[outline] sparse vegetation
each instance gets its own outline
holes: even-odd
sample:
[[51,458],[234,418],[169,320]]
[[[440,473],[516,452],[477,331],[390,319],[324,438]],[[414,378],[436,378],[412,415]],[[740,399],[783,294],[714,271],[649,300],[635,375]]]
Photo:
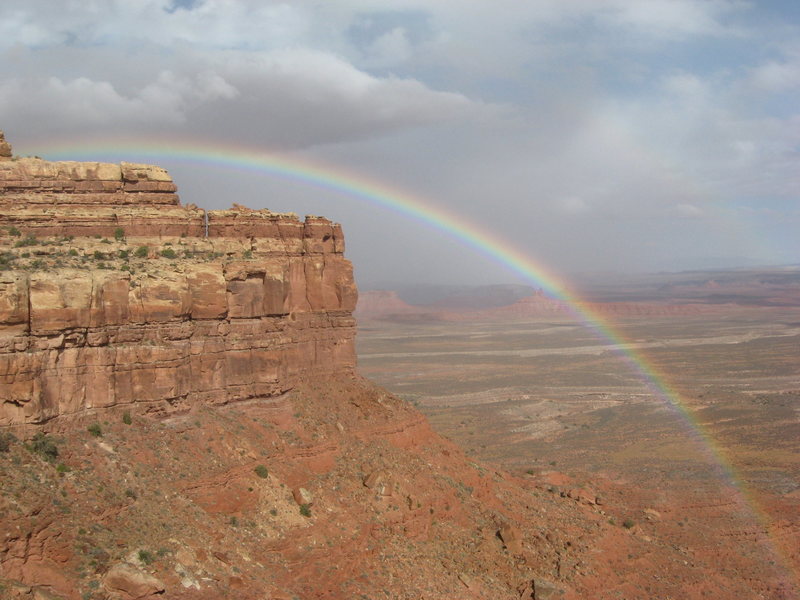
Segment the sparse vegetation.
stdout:
[[140,562],[146,565],[152,564],[156,560],[153,554],[146,550],[142,549],[139,550],[137,555]]
[[132,419],[131,415],[129,411],[125,411],[122,416],[122,422],[127,425],[131,425],[132,423]]
[[123,229],[119,227],[114,230],[114,236],[115,240],[120,241],[121,241],[125,238],[125,234],[124,229]]
[[14,226],[8,228],[8,231],[9,235],[17,237],[21,236],[21,231],[17,228]]
[[0,452],[8,452],[12,443],[16,442],[16,438],[12,434],[8,433],[0,433]]
[[49,462],[54,461],[59,455],[59,450],[53,438],[42,432],[37,432],[27,446],[30,451],[40,456]]
[[160,255],[165,258],[172,259],[173,259],[177,258],[177,254],[174,249],[170,248],[165,248],[160,251]]
[[254,470],[257,475],[261,478],[267,478],[269,474],[267,468],[263,465],[257,465]]
[[15,248],[34,246],[39,244],[38,240],[32,235],[29,235],[22,239],[17,241],[14,245]]
[[632,519],[628,518],[624,520],[622,524],[626,529],[630,529],[634,527],[635,523]]
[[301,515],[305,517],[310,517],[311,515],[311,505],[309,504],[301,504],[299,508],[300,512]]
[[90,434],[95,437],[102,437],[103,434],[102,429],[99,423],[93,423],[86,429]]
[[138,258],[145,258],[148,256],[149,252],[149,248],[146,246],[141,246],[134,252],[134,256]]

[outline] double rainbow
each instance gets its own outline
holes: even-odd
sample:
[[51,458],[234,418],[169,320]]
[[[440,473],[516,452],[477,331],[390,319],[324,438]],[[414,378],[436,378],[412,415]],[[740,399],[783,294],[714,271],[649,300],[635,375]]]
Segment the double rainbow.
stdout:
[[382,207],[440,232],[504,266],[563,302],[573,317],[598,334],[644,382],[652,393],[680,413],[720,468],[727,481],[736,491],[742,509],[747,510],[765,533],[767,542],[791,579],[798,581],[794,561],[783,548],[771,538],[772,520],[763,509],[726,454],[725,450],[695,416],[679,393],[669,382],[667,375],[661,371],[628,341],[609,319],[604,317],[573,293],[557,275],[495,234],[468,221],[459,215],[399,189],[389,187],[362,174],[328,166],[305,159],[289,158],[257,149],[192,140],[180,142],[149,139],[145,140],[43,143],[36,150],[55,160],[96,160],[100,157],[117,156],[135,157],[139,160],[169,160],[213,167],[248,171],[295,181],[364,201],[368,204]]

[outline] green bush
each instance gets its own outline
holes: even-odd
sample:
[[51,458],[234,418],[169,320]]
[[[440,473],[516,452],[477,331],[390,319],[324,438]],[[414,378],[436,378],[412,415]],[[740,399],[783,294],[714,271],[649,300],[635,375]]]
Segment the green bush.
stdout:
[[50,462],[54,461],[59,456],[59,450],[54,440],[46,434],[42,432],[38,432],[31,440],[30,444],[28,446],[31,451],[39,455],[46,460]]
[[119,258],[123,259],[127,259],[129,256],[129,251],[127,250],[119,250],[118,254]]
[[632,519],[629,518],[624,520],[622,524],[626,529],[630,529],[634,527],[635,523]]
[[29,235],[24,238],[16,242],[14,245],[15,248],[33,246],[38,245],[38,241],[33,235]]
[[177,255],[174,249],[170,248],[165,248],[160,251],[161,256],[165,258],[172,259],[178,258],[177,257]]
[[18,237],[22,235],[19,229],[13,226],[9,228],[8,229],[8,233],[12,236]]
[[125,411],[122,416],[122,422],[127,425],[131,425],[132,423],[132,419],[131,415],[129,411]]
[[99,423],[92,423],[87,429],[87,430],[92,436],[97,437],[102,437],[103,433],[101,427]]
[[261,478],[267,478],[269,474],[267,468],[263,465],[257,465],[254,470],[257,475]]
[[138,557],[139,561],[146,565],[150,565],[155,559],[152,553],[146,550],[138,550]]
[[305,517],[310,517],[311,515],[311,508],[310,504],[301,504],[299,510],[300,510],[300,514]]
[[148,256],[149,252],[149,248],[146,246],[140,246],[134,253],[135,257],[140,258],[145,258]]
[[71,256],[78,256],[78,251],[75,249],[73,248],[68,251],[68,255]]
[[120,241],[124,239],[125,235],[125,233],[123,229],[118,227],[114,231],[114,236],[115,240]]
[[103,260],[106,258],[106,254],[98,250],[95,250],[93,254],[93,258],[96,260]]

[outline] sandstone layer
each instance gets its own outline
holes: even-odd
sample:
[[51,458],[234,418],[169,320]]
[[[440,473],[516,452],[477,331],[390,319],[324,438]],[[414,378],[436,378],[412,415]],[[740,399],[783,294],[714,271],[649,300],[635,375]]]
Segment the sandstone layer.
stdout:
[[230,210],[209,211],[180,203],[174,182],[163,168],[131,163],[51,162],[35,158],[12,158],[10,146],[0,137],[0,190],[0,426],[40,423],[61,415],[138,403],[154,411],[171,412],[199,402],[216,404],[275,395],[291,389],[302,376],[349,372],[355,368],[353,311],[357,296],[350,262],[345,259],[341,226],[323,218],[252,210],[236,205]]

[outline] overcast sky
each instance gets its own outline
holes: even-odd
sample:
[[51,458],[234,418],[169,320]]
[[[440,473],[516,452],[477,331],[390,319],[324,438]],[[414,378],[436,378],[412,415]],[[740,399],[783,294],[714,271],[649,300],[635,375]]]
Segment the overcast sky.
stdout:
[[[132,137],[154,140],[172,136],[233,145],[240,143],[361,173],[448,209],[500,236],[556,272],[660,270],[800,262],[800,2],[793,0],[342,0],[278,2],[240,0],[3,0],[0,4],[0,126],[18,154],[42,154],[52,140]],[[416,222],[360,200],[261,175],[198,166],[165,159],[159,162],[173,173],[184,201],[213,209],[235,202],[282,211],[322,214],[342,223],[359,281],[486,283],[520,281],[481,255]]]

